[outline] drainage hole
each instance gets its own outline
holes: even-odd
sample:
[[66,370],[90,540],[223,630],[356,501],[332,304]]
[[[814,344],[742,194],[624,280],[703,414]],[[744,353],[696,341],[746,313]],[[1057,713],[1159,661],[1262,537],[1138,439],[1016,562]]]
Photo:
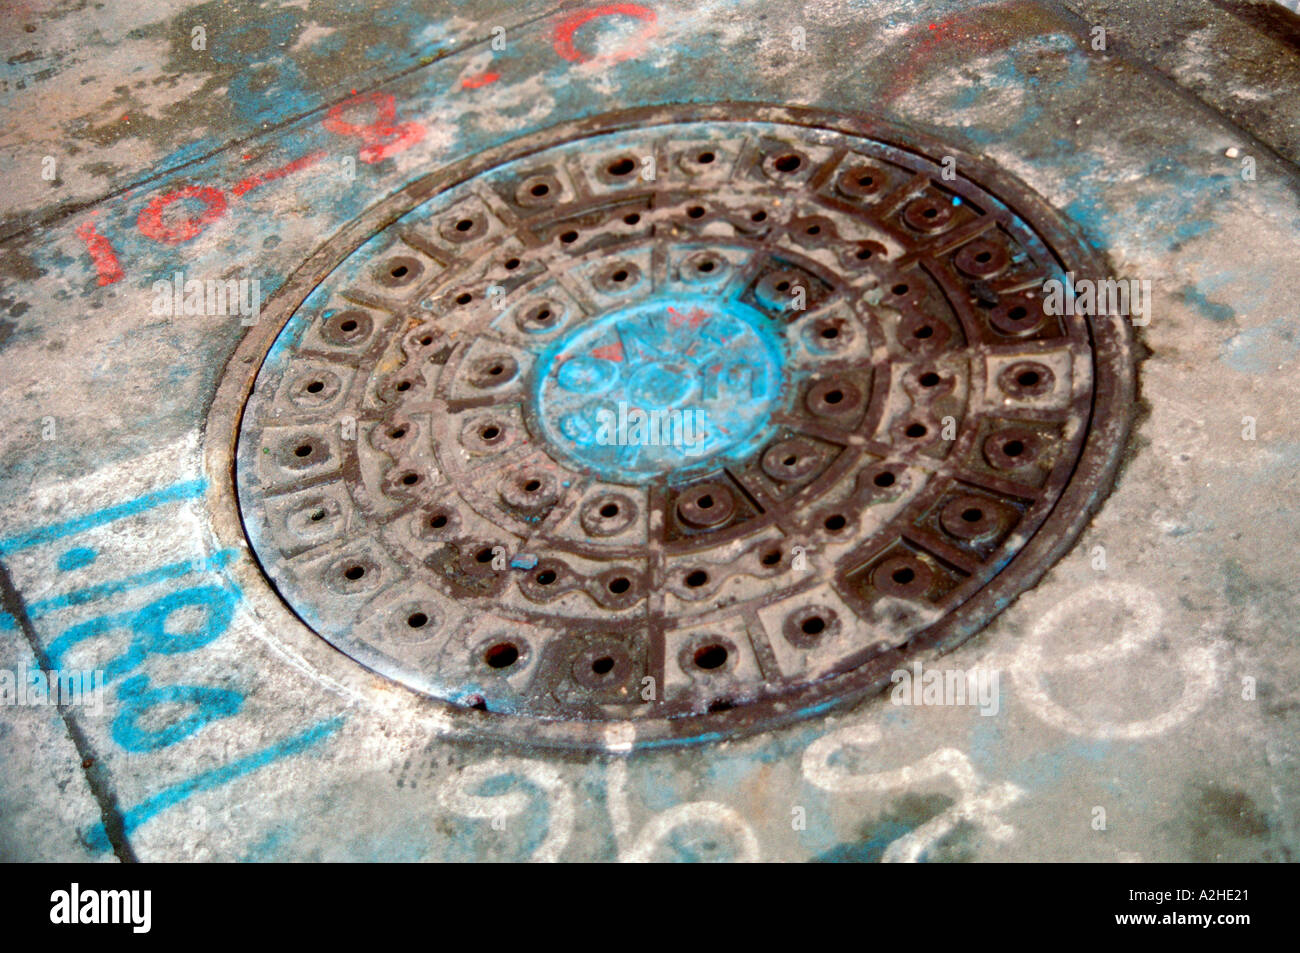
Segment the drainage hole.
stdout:
[[499,427],[489,425],[491,426],[484,427],[480,432],[480,436],[485,440],[492,440],[498,437],[500,433]]
[[905,430],[906,436],[913,438],[919,438],[925,436],[928,431],[924,425],[917,423],[912,423]]
[[701,217],[705,214],[705,209],[700,206],[692,206],[687,211],[688,216],[694,219],[697,219]]
[[895,285],[891,288],[892,293],[896,295],[902,295],[908,293],[909,287],[907,284],[900,283]]
[[639,223],[640,219],[640,215],[636,213],[631,213],[623,217],[623,221],[628,225],[635,225]]
[[896,570],[891,574],[891,578],[896,584],[905,585],[911,582],[915,579],[915,572],[910,568],[905,567]]
[[715,158],[715,154],[712,152],[701,152],[697,157],[697,162],[701,164],[708,164],[713,162]]
[[934,328],[928,325],[924,325],[917,328],[913,331],[913,336],[919,339],[925,339],[933,336],[934,332]]
[[826,624],[823,618],[819,616],[813,616],[806,619],[801,623],[800,628],[805,634],[814,635],[821,633],[826,628]]
[[306,390],[311,393],[320,393],[324,388],[324,383],[320,381],[312,381],[306,386]]
[[548,185],[544,183],[537,183],[530,190],[531,194],[536,197],[541,197],[546,195],[550,190]]
[[323,509],[318,509],[309,514],[309,519],[314,522],[318,522],[324,519],[326,515],[326,511]]
[[983,511],[977,508],[966,508],[961,514],[961,517],[964,521],[974,523],[979,522],[984,516]]
[[421,628],[425,626],[429,620],[427,615],[422,612],[416,612],[408,616],[407,623],[410,628]]
[[763,565],[770,566],[778,565],[781,560],[781,551],[778,549],[772,549],[765,552],[761,555],[760,560]]
[[419,482],[419,478],[418,474],[412,473],[406,473],[401,479],[402,483],[407,486],[412,486]]
[[366,571],[364,567],[359,565],[354,565],[346,568],[343,574],[348,580],[356,581],[360,579],[364,576]]
[[513,270],[519,267],[521,263],[520,259],[516,258],[511,258],[504,262],[504,267],[508,270]]
[[391,276],[394,278],[400,278],[406,275],[409,270],[406,265],[399,265],[390,271]]
[[389,431],[388,436],[393,439],[400,439],[405,436],[407,430],[403,427],[397,427]]
[[685,582],[687,586],[695,588],[703,586],[707,583],[709,578],[707,572],[700,570],[694,570],[685,576]]
[[610,592],[617,594],[621,594],[629,590],[631,583],[626,577],[618,577],[608,582],[608,588]]
[[919,383],[924,387],[932,387],[937,385],[941,379],[937,373],[931,372],[927,372],[919,377]]
[[1025,446],[1023,442],[1019,440],[1011,440],[1003,444],[1002,450],[1004,454],[1009,457],[1013,457],[1021,455],[1025,451]]
[[456,230],[463,232],[468,231],[473,228],[474,223],[473,220],[466,218],[458,221],[455,226]]
[[824,525],[826,529],[833,532],[841,530],[847,525],[846,517],[836,514],[825,518]]
[[570,230],[564,233],[560,236],[562,242],[567,243],[571,243],[577,240],[578,236],[578,232]]
[[475,556],[476,561],[482,564],[486,564],[492,561],[493,555],[492,548],[488,547],[484,547],[477,552]]
[[1024,371],[1017,376],[1016,380],[1019,385],[1023,387],[1032,387],[1037,385],[1040,380],[1040,376],[1037,372],[1031,371]]
[[718,668],[726,663],[729,653],[725,646],[718,644],[710,644],[697,649],[693,657],[695,665],[701,669],[710,670]]
[[605,675],[612,671],[615,665],[614,659],[608,656],[604,656],[593,660],[591,667],[594,674],[601,675]]
[[891,472],[886,471],[876,475],[873,481],[876,486],[881,487],[888,487],[893,485],[896,481],[895,475]]
[[532,479],[523,484],[523,490],[526,492],[531,493],[535,492],[541,488],[541,482],[535,479]]
[[636,165],[633,159],[625,157],[612,163],[607,167],[607,171],[612,175],[619,176],[624,176],[629,174],[635,169]]
[[752,213],[750,217],[753,222],[761,222],[767,219],[767,212],[760,210]]
[[537,574],[535,578],[536,582],[540,585],[551,585],[557,580],[557,574],[551,570],[544,570]]
[[802,164],[802,158],[794,154],[787,154],[777,158],[774,163],[774,167],[779,171],[787,173],[793,172],[800,168]]
[[512,643],[499,643],[487,649],[484,656],[484,660],[488,666],[497,669],[507,668],[514,664],[519,658],[519,649]]
[[312,446],[303,444],[297,447],[294,452],[297,457],[308,457],[312,452]]
[[617,504],[609,503],[600,508],[599,513],[602,517],[608,518],[612,518],[618,515],[619,511],[619,508]]
[[843,393],[839,390],[832,390],[824,395],[825,402],[829,404],[837,404],[843,400]]
[[447,516],[443,514],[437,514],[430,518],[429,525],[431,528],[438,529],[445,527],[448,522]]

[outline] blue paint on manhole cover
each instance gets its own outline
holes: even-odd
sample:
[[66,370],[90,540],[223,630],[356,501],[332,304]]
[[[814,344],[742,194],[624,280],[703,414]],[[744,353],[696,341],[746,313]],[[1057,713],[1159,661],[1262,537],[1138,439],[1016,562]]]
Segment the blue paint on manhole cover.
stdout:
[[541,357],[535,388],[536,413],[542,432],[562,457],[615,481],[637,483],[664,474],[682,475],[719,464],[719,459],[740,459],[749,455],[770,431],[771,414],[783,390],[782,347],[769,318],[739,301],[697,296],[664,296],[644,300],[575,329]]

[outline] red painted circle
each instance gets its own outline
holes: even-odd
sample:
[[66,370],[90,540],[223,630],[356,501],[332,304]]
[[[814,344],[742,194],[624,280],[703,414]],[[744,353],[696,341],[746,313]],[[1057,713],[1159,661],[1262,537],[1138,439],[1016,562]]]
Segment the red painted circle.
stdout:
[[[137,227],[145,236],[170,244],[181,244],[198,236],[206,227],[225,213],[227,205],[224,193],[219,189],[212,187],[190,186],[175,190],[152,200],[142,211],[137,220]],[[202,212],[170,225],[164,222],[163,214],[172,203],[185,199],[196,199],[206,207]]]
[[589,62],[595,58],[576,48],[574,41],[576,31],[592,20],[612,16],[626,16],[642,20],[646,24],[637,35],[629,39],[624,48],[602,59],[614,62],[632,58],[640,52],[644,44],[657,30],[657,14],[651,9],[636,4],[619,3],[599,6],[578,12],[561,21],[555,28],[553,45],[557,54],[567,61],[580,63]]

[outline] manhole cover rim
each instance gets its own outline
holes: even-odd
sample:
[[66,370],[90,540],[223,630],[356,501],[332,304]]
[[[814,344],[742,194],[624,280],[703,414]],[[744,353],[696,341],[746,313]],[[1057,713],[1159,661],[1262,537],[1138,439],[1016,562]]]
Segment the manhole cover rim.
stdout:
[[[282,329],[306,299],[349,255],[389,224],[436,195],[497,166],[575,140],[622,131],[694,122],[776,123],[865,137],[931,163],[936,154],[956,157],[963,178],[1008,204],[1060,263],[1065,249],[1076,273],[1099,278],[1107,274],[1104,257],[1083,239],[1077,227],[1010,174],[986,161],[909,128],[875,119],[782,105],[719,103],[640,107],[548,127],[431,172],[379,202],[337,232],[298,267],[264,307],[259,323],[248,330],[223,372],[205,427],[203,453],[208,482],[208,504],[217,543],[246,551],[251,558],[233,561],[228,570],[242,586],[250,607],[318,678],[358,700],[375,700],[375,682],[403,685],[413,718],[431,718],[445,734],[524,746],[616,751],[723,739],[780,727],[829,709],[849,707],[888,684],[889,673],[905,661],[950,650],[989,624],[1018,594],[1032,587],[1073,544],[1108,493],[1128,442],[1136,386],[1133,336],[1126,319],[1115,315],[1088,321],[1094,375],[1093,404],[1078,461],[1046,518],[1008,565],[960,606],[911,639],[907,646],[885,652],[849,672],[823,678],[780,697],[747,702],[737,709],[686,716],[587,721],[471,710],[440,700],[375,664],[381,653],[353,643],[357,650],[345,653],[311,629],[281,597],[250,547],[239,508],[235,480],[237,444],[245,406],[264,361]],[[1098,427],[1096,411],[1099,403],[1108,409]]]

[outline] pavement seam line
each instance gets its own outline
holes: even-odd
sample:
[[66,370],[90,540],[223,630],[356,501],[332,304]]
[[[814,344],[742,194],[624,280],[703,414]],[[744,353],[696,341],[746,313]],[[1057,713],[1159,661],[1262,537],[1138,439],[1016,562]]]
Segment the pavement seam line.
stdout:
[[[122,863],[137,863],[138,859],[126,835],[125,819],[112,792],[107,775],[89,740],[73,717],[69,706],[61,701],[56,705],[68,736],[75,748],[87,785],[99,808],[103,826],[116,857]],[[0,561],[0,603],[15,620],[41,670],[47,674],[52,670],[48,656],[40,643],[28,613],[25,601],[14,584],[7,565]]]

